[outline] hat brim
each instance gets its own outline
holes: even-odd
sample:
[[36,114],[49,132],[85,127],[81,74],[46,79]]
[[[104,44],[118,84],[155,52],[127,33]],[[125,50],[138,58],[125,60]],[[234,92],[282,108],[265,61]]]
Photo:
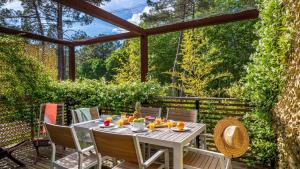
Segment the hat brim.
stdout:
[[[241,122],[236,119],[232,117],[230,117],[221,120],[217,122],[217,124],[214,130],[214,141],[217,148],[217,149],[227,157],[232,158],[239,157],[243,155],[248,150],[249,142],[249,137],[247,131],[247,130]],[[239,128],[239,129],[241,133],[241,146],[237,147],[229,146],[227,145],[223,138],[223,133],[226,128],[233,125],[236,126]]]

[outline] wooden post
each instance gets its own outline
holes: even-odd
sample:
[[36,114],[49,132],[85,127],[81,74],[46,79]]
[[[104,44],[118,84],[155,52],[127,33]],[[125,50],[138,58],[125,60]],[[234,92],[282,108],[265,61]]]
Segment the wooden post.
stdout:
[[69,79],[73,81],[75,81],[75,50],[74,46],[69,46]]
[[146,36],[141,36],[140,39],[140,46],[141,62],[141,81],[143,82],[147,81],[148,67],[148,37]]

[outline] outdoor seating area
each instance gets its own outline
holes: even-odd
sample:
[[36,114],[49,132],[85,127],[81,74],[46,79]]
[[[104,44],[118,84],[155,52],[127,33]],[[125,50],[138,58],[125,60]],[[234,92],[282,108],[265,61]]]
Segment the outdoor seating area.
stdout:
[[33,169],[179,169],[300,169],[300,65],[300,2],[296,0],[161,0],[1,0],[0,5],[0,169],[28,168]]
[[[205,150],[206,146],[204,141],[202,141],[203,145],[200,145],[201,134],[206,135],[206,125],[195,120],[197,116],[197,110],[193,110],[173,108],[171,109],[167,108],[167,112],[166,117],[154,115],[160,115],[161,108],[145,107],[141,107],[140,103],[137,103],[134,114],[130,115],[123,114],[118,116],[105,114],[101,115],[96,108],[83,108],[72,111],[72,124],[70,127],[58,122],[64,117],[64,113],[60,113],[64,108],[63,104],[46,103],[41,105],[40,113],[41,121],[43,125],[39,125],[38,132],[44,134],[33,140],[31,145],[28,141],[26,145],[18,146],[20,150],[25,152],[17,152],[17,158],[22,156],[21,161],[16,161],[8,156],[6,167],[15,166],[34,168],[45,168],[41,165],[47,165],[57,168],[89,168],[99,166],[110,168],[170,168],[222,168],[227,169],[232,168],[231,158],[227,158],[221,153]],[[242,139],[240,133],[233,132],[233,135],[228,138],[233,145],[249,138],[246,134]],[[246,144],[246,148],[238,147],[236,148],[245,150],[234,157],[242,156],[247,149],[249,143],[241,143]],[[235,162],[237,168],[245,168],[239,162]],[[74,122],[74,118],[83,120],[79,122]],[[39,149],[40,146],[44,147],[41,154]],[[233,155],[229,152],[226,157],[234,156]],[[243,127],[241,123],[234,127]],[[92,118],[93,113],[98,118]],[[45,141],[49,144],[40,144]],[[142,122],[135,121],[142,119]],[[141,124],[141,128],[136,124]],[[232,146],[241,146],[241,144]],[[227,153],[230,151],[227,147]],[[143,114],[145,118],[141,118]],[[200,160],[204,158],[208,160]]]

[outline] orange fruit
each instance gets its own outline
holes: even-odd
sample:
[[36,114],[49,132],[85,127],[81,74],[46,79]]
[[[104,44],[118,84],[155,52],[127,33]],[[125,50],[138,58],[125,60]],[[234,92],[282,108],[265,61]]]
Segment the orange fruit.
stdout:
[[113,120],[112,117],[107,117],[106,120],[110,122],[114,121]]
[[179,130],[183,130],[185,126],[184,122],[181,121],[177,123],[176,128]]
[[133,116],[129,116],[128,121],[129,122],[133,122],[134,118]]
[[156,125],[160,125],[162,121],[162,119],[160,118],[156,118],[155,121]]

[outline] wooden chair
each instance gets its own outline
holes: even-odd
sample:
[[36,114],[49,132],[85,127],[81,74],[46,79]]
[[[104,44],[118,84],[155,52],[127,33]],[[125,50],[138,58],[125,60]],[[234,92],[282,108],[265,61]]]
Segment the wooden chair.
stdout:
[[206,150],[189,147],[187,148],[187,152],[185,155],[183,159],[184,167],[184,169],[230,169],[232,168],[230,159],[225,157],[222,153],[219,153]]
[[167,117],[165,118],[172,120],[178,121],[191,122],[195,122],[196,124],[197,120],[197,113],[198,111],[194,109],[183,109],[171,108],[167,108]]
[[[197,115],[198,111],[195,109],[187,109],[171,108],[167,108],[167,117],[165,118],[172,120],[178,121],[191,122],[197,123]],[[197,147],[199,147],[199,135],[197,138],[190,143],[185,146],[188,146],[193,145]]]
[[161,108],[149,107],[141,107],[141,111],[142,117],[150,116],[157,117],[161,117],[161,110],[162,110]]
[[[124,160],[124,161],[112,168],[115,169],[146,169],[144,168],[151,169],[164,168],[169,169],[169,154],[167,149],[161,149],[159,150],[145,162],[142,156],[141,150],[138,138],[135,136],[109,133],[93,130],[91,130],[91,134],[94,144],[95,149],[98,156],[97,161],[98,159],[98,166],[101,166],[101,155],[109,156]],[[165,164],[160,164],[154,163],[158,157],[164,155],[165,159]]]
[[[99,113],[98,107],[92,107],[90,108],[89,108],[89,113],[91,114],[89,114],[91,118],[91,120],[99,119],[100,116]],[[82,110],[84,109],[88,109],[88,108],[78,108],[80,109],[72,110],[71,111],[72,118],[72,122],[73,124],[77,123],[82,122],[84,121],[80,121],[79,116],[78,118],[77,112]]]
[[[38,126],[37,133],[37,137],[35,137],[32,141],[34,146],[36,150],[37,156],[35,160],[36,163],[37,161],[37,157],[40,156],[39,149],[39,147],[45,147],[50,146],[49,138],[47,132],[43,133],[42,131],[44,130],[43,127],[44,120],[45,106],[47,104],[41,104],[40,109],[39,115],[37,120]],[[63,125],[64,125],[64,104],[57,104],[57,115],[56,124]]]
[[[52,149],[51,164],[51,168],[79,169],[90,168],[97,165],[97,159],[96,154],[91,151],[95,148],[92,146],[82,149],[81,148],[75,132],[74,127],[61,126],[57,125],[49,124],[45,123],[45,126],[49,135],[51,143]],[[76,149],[76,152],[57,160],[55,159],[56,153],[56,145],[60,145],[66,148]]]

